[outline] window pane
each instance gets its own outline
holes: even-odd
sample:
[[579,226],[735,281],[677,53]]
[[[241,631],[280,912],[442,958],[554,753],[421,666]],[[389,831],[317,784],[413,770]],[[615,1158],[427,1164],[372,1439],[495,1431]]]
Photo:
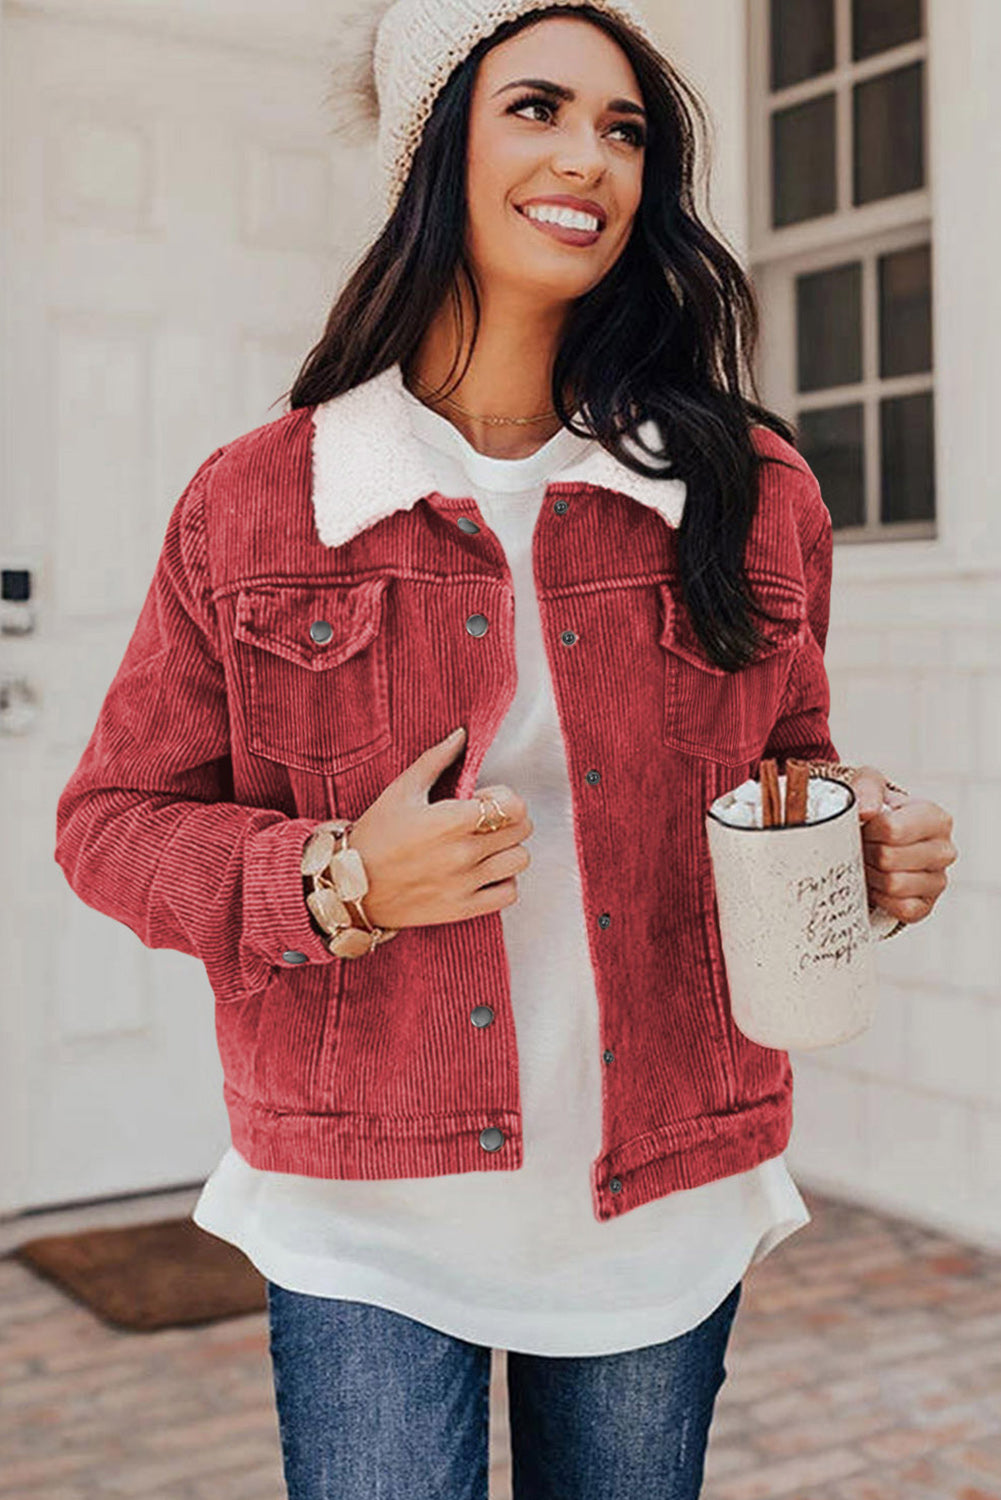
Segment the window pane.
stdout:
[[835,64],[834,0],[771,0],[771,89],[777,90],[832,70]]
[[864,480],[864,425],[862,404],[848,406],[803,412],[798,415],[799,450],[817,478],[835,529],[865,524]]
[[923,245],[879,257],[878,272],[880,319],[880,373],[883,378],[926,372],[932,370],[931,246]]
[[834,212],[837,208],[835,145],[835,95],[826,95],[774,113],[772,122],[773,226],[777,227]]
[[854,86],[854,203],[862,204],[922,187],[925,181],[923,139],[923,61],[879,76]]
[[935,517],[933,393],[927,392],[881,401],[880,408],[882,453],[881,500],[881,518],[882,522],[927,520]]
[[862,266],[856,262],[797,277],[797,320],[798,391],[809,391],[858,382],[862,379]]
[[858,60],[920,38],[922,34],[921,0],[852,0],[853,59]]

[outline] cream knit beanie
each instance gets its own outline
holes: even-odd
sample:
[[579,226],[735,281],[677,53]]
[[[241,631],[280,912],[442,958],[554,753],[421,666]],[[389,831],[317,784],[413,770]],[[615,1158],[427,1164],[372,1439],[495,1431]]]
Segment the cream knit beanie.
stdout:
[[399,200],[434,103],[453,72],[480,41],[493,33],[499,26],[543,5],[572,9],[586,3],[626,23],[650,44],[657,45],[635,0],[391,0],[377,0],[353,21],[363,31],[363,57],[354,87],[355,103],[361,114],[378,121],[378,162],[387,208],[391,214]]

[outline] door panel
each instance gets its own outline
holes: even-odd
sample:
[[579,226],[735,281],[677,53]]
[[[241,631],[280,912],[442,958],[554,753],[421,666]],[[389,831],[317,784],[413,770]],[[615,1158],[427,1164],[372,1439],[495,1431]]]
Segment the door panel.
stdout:
[[71,6],[24,4],[1,14],[5,399],[2,410],[2,566],[31,574],[34,629],[0,634],[0,677],[25,685],[0,725],[2,787],[0,1048],[0,1213],[200,1181],[228,1141],[214,1031],[213,998],[200,963],[183,954],[145,950],[130,930],[82,904],[53,860],[55,802],[84,748],[145,596],[170,511],[197,466],[220,444],[282,414],[284,393],[319,334],[342,274],[373,229],[371,148],[339,144],[331,135],[325,54],[346,5],[309,0],[285,7],[247,5],[152,3],[141,8],[75,0]]

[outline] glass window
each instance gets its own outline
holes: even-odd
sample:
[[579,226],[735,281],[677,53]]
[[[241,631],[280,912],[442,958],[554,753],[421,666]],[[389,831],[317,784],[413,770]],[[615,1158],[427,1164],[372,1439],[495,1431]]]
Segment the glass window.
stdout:
[[860,261],[796,277],[798,381],[798,391],[809,391],[859,382],[863,375],[862,332],[862,267]]
[[920,60],[908,67],[888,72],[854,86],[854,203],[859,205],[923,187],[925,182],[924,157],[923,98],[924,64]]
[[787,109],[776,111],[772,117],[773,223],[775,228],[834,212],[837,207],[835,121],[835,95],[829,93]]
[[754,265],[765,295],[761,313],[782,332],[762,350],[762,387],[797,424],[797,445],[816,474],[835,529],[845,542],[935,536],[933,291],[928,149],[928,0],[748,0],[754,152],[752,168]]
[[778,90],[832,70],[835,65],[835,23],[834,0],[771,0],[770,25],[771,51],[771,89]]
[[880,417],[882,461],[880,518],[884,522],[929,520],[935,517],[933,392],[924,392],[902,397],[888,398],[880,402]]
[[921,0],[852,0],[852,55],[856,61],[922,37]]
[[880,377],[888,378],[932,371],[933,366],[931,286],[931,246],[925,244],[878,257],[879,318],[880,324]]
[[797,421],[799,432],[799,450],[816,476],[836,530],[865,524],[864,439],[864,415],[861,403],[839,407],[800,412]]

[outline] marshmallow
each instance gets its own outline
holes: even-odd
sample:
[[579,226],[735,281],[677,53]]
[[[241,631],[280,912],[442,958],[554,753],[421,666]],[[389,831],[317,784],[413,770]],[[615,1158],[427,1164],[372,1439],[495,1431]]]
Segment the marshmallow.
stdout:
[[[711,806],[712,813],[730,826],[763,828],[761,786],[757,779],[749,779],[715,799]],[[811,777],[808,782],[806,824],[817,823],[842,812],[851,802],[851,790],[842,783],[822,778]],[[785,805],[785,775],[779,775],[779,781],[783,810]]]

